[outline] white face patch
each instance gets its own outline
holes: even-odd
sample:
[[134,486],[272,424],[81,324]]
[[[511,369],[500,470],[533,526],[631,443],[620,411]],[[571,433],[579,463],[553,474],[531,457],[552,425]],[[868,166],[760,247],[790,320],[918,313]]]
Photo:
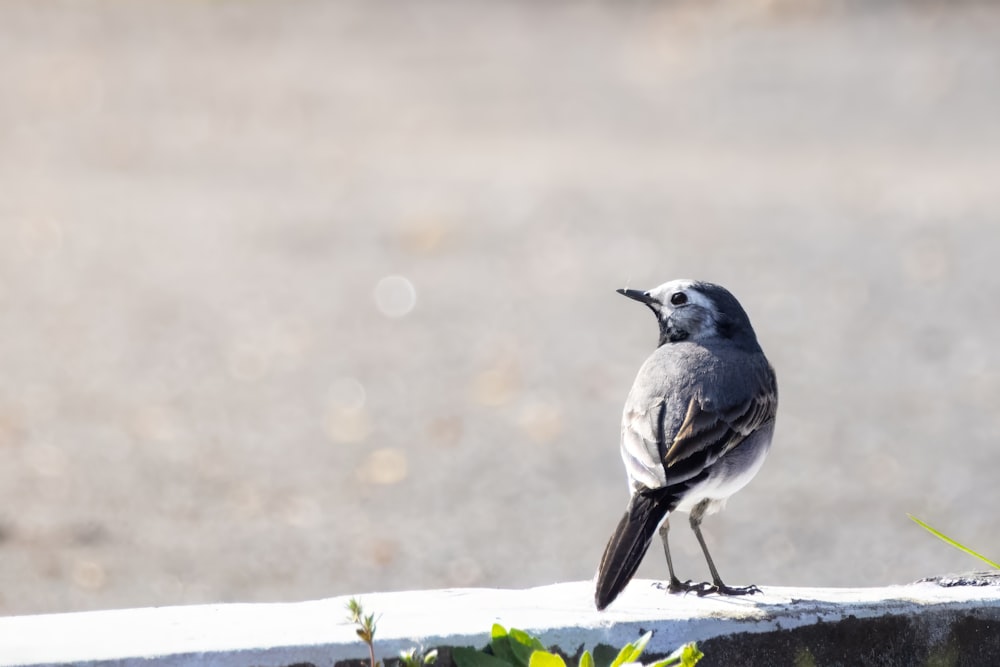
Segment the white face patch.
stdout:
[[[708,335],[714,335],[715,331],[716,309],[715,304],[704,294],[695,287],[699,282],[691,279],[680,279],[665,283],[647,292],[656,300],[657,304],[649,304],[656,310],[661,321],[671,318],[675,325],[688,332],[696,339]],[[676,305],[672,302],[678,293],[682,293],[686,297],[684,302]]]
[[698,282],[692,279],[677,279],[663,284],[647,292],[661,304],[658,309],[665,317],[678,307],[671,304],[671,297],[678,292],[683,292],[687,298],[687,303],[699,306],[710,312],[715,312],[714,304],[703,294],[697,290],[691,288]]

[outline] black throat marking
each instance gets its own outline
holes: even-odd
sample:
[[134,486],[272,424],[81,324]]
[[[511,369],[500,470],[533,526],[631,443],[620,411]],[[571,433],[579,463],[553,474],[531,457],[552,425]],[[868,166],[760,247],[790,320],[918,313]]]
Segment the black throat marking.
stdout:
[[674,326],[667,320],[660,320],[660,334],[658,347],[668,343],[673,343],[683,341],[688,339],[690,335],[687,331],[678,328]]

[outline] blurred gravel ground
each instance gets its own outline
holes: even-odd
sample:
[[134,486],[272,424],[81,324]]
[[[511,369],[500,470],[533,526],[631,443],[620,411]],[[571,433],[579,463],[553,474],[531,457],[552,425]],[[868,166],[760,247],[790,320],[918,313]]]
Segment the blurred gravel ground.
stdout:
[[[975,567],[976,562],[927,536],[905,518],[909,511],[984,552],[1000,558],[1000,345],[1000,9],[989,3],[672,2],[668,3],[299,2],[3,2],[0,16],[0,612],[10,614],[221,601],[297,600],[360,592],[451,586],[521,587],[590,577],[627,497],[617,449],[620,409],[636,370],[655,344],[656,328],[647,311],[613,293],[618,286],[649,287],[675,277],[702,277],[730,286],[748,309],[779,376],[782,398],[775,446],[762,474],[705,528],[721,571],[732,584],[875,585]],[[678,568],[686,578],[707,576],[693,536],[678,531]],[[660,578],[665,570],[657,549],[639,575]]]

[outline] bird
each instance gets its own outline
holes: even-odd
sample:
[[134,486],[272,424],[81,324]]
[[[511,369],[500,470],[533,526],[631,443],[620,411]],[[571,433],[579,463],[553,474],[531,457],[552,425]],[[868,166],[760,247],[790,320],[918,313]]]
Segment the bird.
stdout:
[[[729,497],[747,484],[759,470],[771,446],[778,402],[776,375],[759,344],[748,315],[737,299],[724,286],[697,280],[672,280],[648,291],[622,288],[616,292],[646,305],[655,314],[659,329],[658,345],[639,370],[623,409],[620,450],[628,478],[630,497],[625,512],[604,550],[596,578],[595,603],[599,611],[611,604],[631,580],[657,532],[662,541],[669,574],[668,591],[728,595],[749,595],[760,591],[755,585],[736,587],[725,585],[712,559],[700,528],[703,518],[722,509]],[[669,518],[673,512],[689,512],[689,524],[698,541],[712,577],[712,582],[682,582],[675,574],[668,544]]]

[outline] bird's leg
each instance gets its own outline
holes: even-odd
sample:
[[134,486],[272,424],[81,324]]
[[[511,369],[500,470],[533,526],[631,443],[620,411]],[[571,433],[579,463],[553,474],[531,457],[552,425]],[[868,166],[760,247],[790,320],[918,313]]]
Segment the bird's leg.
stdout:
[[681,582],[676,576],[674,570],[668,542],[669,523],[669,519],[665,519],[659,530],[659,534],[663,545],[669,573],[669,582],[667,590],[672,593],[686,592],[695,591],[701,594],[701,589],[706,584],[694,584],[689,580],[685,582]]
[[658,532],[662,542],[666,559],[669,575],[669,583],[668,590],[671,592],[679,592],[683,590],[683,586],[675,574],[669,548],[668,540],[669,524],[669,517],[661,525]]
[[690,525],[698,541],[706,559],[714,585],[702,584],[698,592],[699,596],[715,592],[724,595],[746,595],[760,592],[759,588],[754,585],[742,587],[732,587],[724,584],[712,559],[701,531],[700,526],[709,504],[708,499],[695,506],[690,514]]

